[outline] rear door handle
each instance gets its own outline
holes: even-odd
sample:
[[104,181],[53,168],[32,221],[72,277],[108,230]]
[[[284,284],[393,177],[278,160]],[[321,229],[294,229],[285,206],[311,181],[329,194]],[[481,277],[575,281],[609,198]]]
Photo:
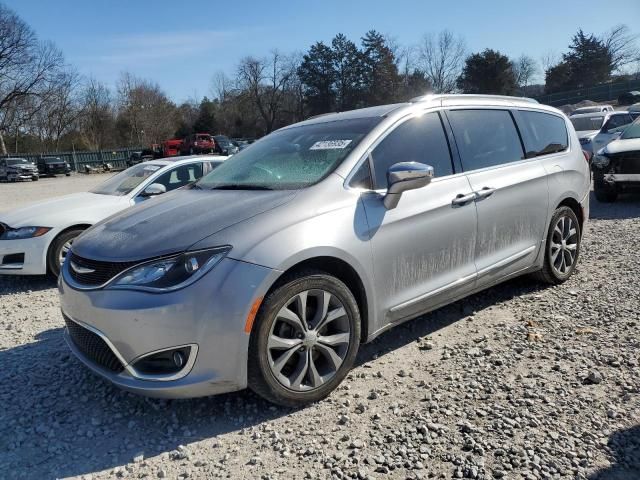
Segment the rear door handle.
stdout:
[[452,201],[452,205],[455,206],[463,206],[475,200],[476,198],[476,194],[477,193],[473,192],[465,195],[462,194],[458,194]]
[[492,195],[496,190],[495,188],[485,187],[480,190],[475,192],[476,196],[477,194],[477,199],[483,199],[488,197]]

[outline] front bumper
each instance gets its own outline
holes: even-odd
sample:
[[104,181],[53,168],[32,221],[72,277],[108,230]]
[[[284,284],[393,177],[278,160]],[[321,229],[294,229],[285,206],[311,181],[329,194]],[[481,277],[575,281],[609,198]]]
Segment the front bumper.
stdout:
[[621,184],[628,183],[628,184],[635,183],[640,184],[640,173],[635,174],[603,174],[603,180],[607,183],[623,183]]
[[[263,295],[280,272],[267,268],[226,258],[210,272],[195,283],[181,290],[161,294],[126,290],[75,290],[64,280],[68,275],[68,264],[64,266],[59,281],[60,302],[63,314],[75,322],[90,328],[104,339],[126,368],[117,374],[104,368],[82,353],[66,333],[66,338],[74,354],[92,370],[122,388],[146,396],[170,398],[188,398],[215,394],[238,390],[247,387],[246,373],[249,336],[244,330],[247,317],[255,300]],[[197,345],[196,357],[189,371],[179,378],[172,380],[141,378],[136,373],[134,366],[137,360],[152,352],[176,347],[180,345]]]
[[[0,274],[19,275],[43,275],[47,273],[46,260],[47,253],[50,243],[57,233],[53,230],[39,237],[17,240],[0,240]],[[23,261],[19,262],[10,259],[23,253]]]
[[34,171],[32,172],[26,171],[22,171],[20,172],[8,172],[7,174],[7,178],[9,181],[24,180],[31,180],[31,179],[39,177],[38,173]]

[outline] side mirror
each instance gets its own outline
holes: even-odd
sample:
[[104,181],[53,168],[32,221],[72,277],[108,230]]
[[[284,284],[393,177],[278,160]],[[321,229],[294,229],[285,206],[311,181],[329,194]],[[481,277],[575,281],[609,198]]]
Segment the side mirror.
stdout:
[[387,210],[395,209],[403,192],[410,190],[421,188],[429,184],[434,175],[434,168],[431,166],[416,162],[401,162],[393,165],[387,170],[388,191],[384,198],[384,204]]
[[149,197],[158,195],[166,193],[166,188],[164,185],[157,183],[153,183],[144,189],[144,190],[141,194],[141,196],[145,197]]

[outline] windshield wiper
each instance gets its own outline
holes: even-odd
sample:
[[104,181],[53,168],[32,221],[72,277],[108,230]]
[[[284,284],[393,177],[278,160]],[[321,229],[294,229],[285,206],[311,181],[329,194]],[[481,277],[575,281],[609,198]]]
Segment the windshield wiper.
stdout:
[[226,184],[224,185],[220,185],[212,187],[211,190],[274,190],[271,188],[266,186],[256,185],[234,184]]

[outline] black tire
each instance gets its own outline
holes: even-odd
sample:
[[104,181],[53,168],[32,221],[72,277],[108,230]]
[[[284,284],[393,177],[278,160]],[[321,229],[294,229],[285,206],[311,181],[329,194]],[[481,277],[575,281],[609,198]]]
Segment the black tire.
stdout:
[[611,186],[606,184],[603,179],[601,175],[596,175],[594,179],[594,194],[596,198],[599,202],[606,203],[613,203],[617,199],[618,193],[615,186]]
[[[560,206],[554,213],[551,220],[547,234],[544,255],[544,264],[541,270],[533,274],[534,278],[540,281],[551,284],[559,284],[564,282],[574,273],[579,258],[582,234],[580,224],[574,211],[570,208],[566,206]],[[569,219],[576,231],[575,238],[572,236],[576,243],[575,252],[571,266],[564,273],[554,268],[553,251],[552,245],[554,238],[554,232],[558,223],[563,218]],[[564,250],[559,253],[565,255]]]
[[[361,325],[360,315],[356,300],[347,286],[337,278],[320,271],[310,270],[286,278],[265,297],[257,315],[250,339],[248,359],[248,385],[256,393],[272,403],[287,407],[298,407],[321,400],[331,393],[341,382],[353,366],[359,348]],[[348,323],[349,327],[349,342],[342,362],[331,378],[318,387],[305,391],[297,391],[286,387],[275,376],[269,364],[269,353],[267,345],[278,312],[296,295],[309,290],[323,290],[336,297],[345,310]],[[311,356],[315,347],[307,347]]]
[[47,268],[50,275],[56,278],[58,277],[60,273],[59,256],[62,249],[66,243],[73,240],[85,230],[80,228],[79,228],[65,231],[57,236],[50,245],[47,256]]
[[32,182],[33,180],[34,182],[39,180],[39,177],[37,176],[33,176],[32,178]]
[[72,175],[70,173],[66,173],[65,175],[66,177],[70,177]]

